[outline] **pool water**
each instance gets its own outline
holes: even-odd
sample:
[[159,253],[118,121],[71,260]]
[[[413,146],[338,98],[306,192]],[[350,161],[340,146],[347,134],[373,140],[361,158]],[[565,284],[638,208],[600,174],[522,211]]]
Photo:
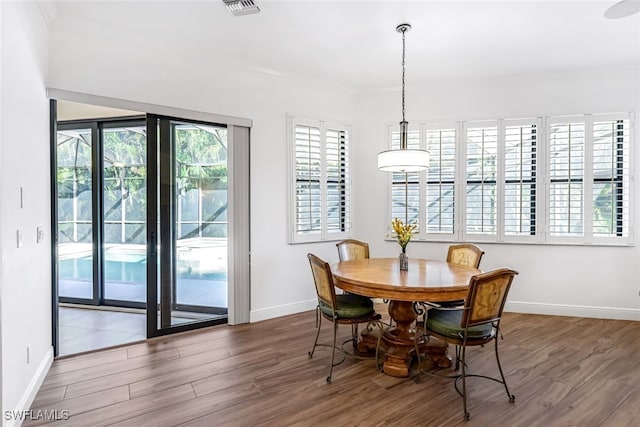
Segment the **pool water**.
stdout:
[[[146,256],[138,254],[118,253],[112,253],[105,261],[104,273],[106,282],[137,283],[146,283],[146,273],[147,267]],[[60,260],[58,265],[59,277],[63,279],[68,279],[84,281],[93,281],[93,259],[90,255],[85,257],[69,258]],[[227,274],[223,272],[199,272],[199,269],[184,263],[180,263],[180,267],[178,273],[178,278],[185,279],[226,280]]]

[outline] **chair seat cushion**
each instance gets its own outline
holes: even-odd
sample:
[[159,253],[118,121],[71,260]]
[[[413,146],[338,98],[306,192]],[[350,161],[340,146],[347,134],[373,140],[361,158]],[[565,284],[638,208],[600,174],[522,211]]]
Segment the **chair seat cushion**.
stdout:
[[[441,310],[437,308],[433,308],[428,311],[427,328],[441,335],[459,339],[462,335],[463,329],[461,325],[463,310]],[[487,339],[491,337],[493,333],[493,328],[490,323],[471,327],[468,330],[468,339]]]
[[[374,312],[373,301],[367,297],[354,294],[342,294],[340,295],[336,295],[337,305],[336,311],[339,318],[356,318],[368,316]],[[321,302],[320,305],[322,312],[331,317],[333,314],[331,307]]]

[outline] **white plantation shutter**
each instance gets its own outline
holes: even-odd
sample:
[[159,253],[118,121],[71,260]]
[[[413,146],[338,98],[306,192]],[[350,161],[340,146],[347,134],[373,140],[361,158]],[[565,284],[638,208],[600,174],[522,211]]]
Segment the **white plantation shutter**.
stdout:
[[[416,233],[419,233],[422,228],[419,222],[420,214],[420,172],[402,173],[397,173],[393,172],[391,179],[391,219],[398,218],[405,223],[411,223],[418,222]],[[416,149],[420,148],[420,133],[418,129],[410,127],[408,131],[407,148],[412,149]],[[400,137],[399,126],[390,127],[391,137],[391,149],[400,149]]]
[[585,128],[584,118],[578,119],[569,119],[558,122],[556,118],[551,120],[549,124],[549,181],[548,185],[549,197],[548,207],[549,217],[549,236],[584,236],[584,218]]
[[343,233],[349,229],[350,207],[349,168],[348,149],[348,133],[343,130],[326,129],[326,181],[327,195],[326,199],[327,225],[327,233]]
[[540,120],[532,120],[519,122],[506,120],[504,124],[504,210],[503,221],[505,236],[535,236],[537,232],[537,201],[538,149],[540,133]]
[[431,234],[454,234],[455,212],[454,208],[455,198],[456,152],[457,130],[454,126],[450,128],[432,129],[426,129],[426,148],[430,155],[430,167],[427,175],[426,196],[426,233]]
[[[390,217],[404,219],[407,211],[409,222],[418,221],[420,227],[413,240],[500,242],[520,242],[550,244],[577,244],[630,245],[634,243],[633,212],[633,158],[635,115],[630,113],[619,113],[537,118],[509,119],[456,123],[423,123],[409,129],[408,144],[410,148],[427,149],[431,155],[429,171],[406,174],[390,174]],[[399,132],[396,124],[387,127],[387,137],[392,149],[399,149]]]
[[312,233],[319,234],[321,230],[322,209],[321,204],[321,166],[322,161],[320,137],[320,129],[316,127],[295,125],[295,220],[294,225],[296,234],[307,234]]
[[328,240],[337,240],[350,236],[350,187],[349,164],[349,131],[348,127],[317,120],[300,119],[289,116],[292,135],[290,146],[293,182],[290,194],[291,202],[290,216],[291,228],[290,243]]
[[592,213],[593,211],[592,230],[595,239],[606,238],[629,238],[630,232],[629,214],[630,204],[630,164],[631,160],[630,153],[631,123],[627,114],[615,116],[596,116],[592,117],[593,159]]
[[466,163],[465,214],[465,234],[488,235],[497,235],[497,205],[498,201],[497,186],[497,180],[498,164],[497,160],[498,144],[498,128],[496,124],[465,124],[466,152]]

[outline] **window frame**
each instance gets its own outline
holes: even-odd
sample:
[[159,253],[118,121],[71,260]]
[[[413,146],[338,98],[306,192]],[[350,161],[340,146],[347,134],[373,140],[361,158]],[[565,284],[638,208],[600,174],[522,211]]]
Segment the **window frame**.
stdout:
[[[352,195],[351,160],[351,146],[352,134],[350,125],[333,121],[300,117],[287,113],[286,121],[288,162],[287,161],[288,177],[288,243],[292,244],[337,241],[351,237],[352,229]],[[296,196],[296,130],[297,126],[311,127],[319,129],[320,137],[320,207],[320,233],[298,233],[296,229],[297,219]],[[341,220],[344,224],[345,230],[340,232],[331,232],[328,228],[327,195],[329,185],[327,169],[327,130],[342,132],[346,133],[345,148],[346,166],[341,171],[341,175],[345,175],[344,186],[345,195],[342,203],[345,207],[345,213]]]

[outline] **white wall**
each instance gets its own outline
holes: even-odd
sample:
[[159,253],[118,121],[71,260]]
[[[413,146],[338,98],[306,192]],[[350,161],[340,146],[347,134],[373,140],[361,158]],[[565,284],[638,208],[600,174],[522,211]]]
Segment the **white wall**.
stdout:
[[[398,94],[382,93],[356,94],[344,89],[235,67],[222,59],[214,64],[202,57],[184,54],[179,48],[151,43],[142,36],[118,33],[115,28],[73,26],[68,23],[52,28],[49,87],[103,96],[248,118],[253,120],[251,151],[251,231],[252,253],[251,321],[255,321],[313,308],[315,296],[305,255],[311,251],[331,261],[338,259],[334,243],[287,245],[287,166],[285,113],[337,120],[353,124],[354,237],[369,241],[374,256],[397,254],[395,243],[383,241],[386,177],[376,170],[376,155],[384,145],[383,125],[399,119],[400,105]],[[423,90],[408,88],[408,120],[454,119],[459,120],[595,112],[639,110],[637,67],[503,78],[496,81],[438,82]],[[522,272],[511,295],[512,309],[639,319],[638,272],[632,267],[639,254],[636,248],[487,245],[483,268],[508,264]],[[411,255],[444,258],[447,244],[417,243],[410,248]],[[69,66],[81,58],[83,66]],[[636,201],[640,198],[636,187]]]
[[[437,82],[425,89],[406,88],[408,122],[495,119],[606,112],[635,111],[637,120],[640,109],[640,68],[636,66],[594,70],[551,73],[533,76],[505,77],[495,81],[455,82],[451,81]],[[635,319],[640,321],[640,268],[640,247],[590,247],[482,244],[486,252],[482,265],[484,270],[506,265],[520,271],[510,294],[508,309],[515,311]],[[384,124],[401,120],[400,95],[396,93],[369,93],[361,96],[358,101],[357,144],[353,157],[359,161],[354,187],[357,231],[356,238],[368,239],[372,247],[372,256],[396,256],[398,251],[397,243],[382,240],[386,220],[383,213],[386,202],[385,188],[387,175],[376,170],[376,154],[385,147]],[[410,256],[445,258],[448,243],[411,242],[409,249]],[[636,228],[640,225],[640,186],[636,181],[634,196],[634,220]],[[636,177],[640,166],[640,151],[637,147],[639,126],[636,122],[635,145]],[[407,81],[411,82],[412,75],[408,74]]]
[[[67,32],[66,27],[52,30],[49,87],[134,101],[247,118],[252,120],[250,165],[251,181],[251,321],[312,309],[317,303],[306,254],[311,251],[336,260],[335,243],[291,246],[287,244],[287,138],[285,126],[287,113],[303,116],[353,122],[355,95],[349,91],[243,69],[231,68],[223,63],[207,63],[198,58],[182,56],[179,50],[172,50],[169,57],[163,46],[145,45],[133,38],[122,37],[115,39],[109,34]],[[81,57],[83,66],[70,66]]]
[[[2,355],[2,423],[10,425],[14,422],[6,420],[4,410],[24,410],[28,408],[52,359],[51,332],[51,269],[49,149],[49,113],[45,90],[47,63],[47,28],[36,2],[2,2],[2,71],[1,80],[0,177],[0,280]],[[45,238],[42,243],[36,244],[36,226],[44,226]],[[23,237],[23,247],[17,248],[16,230],[21,230]],[[23,208],[20,207],[20,188],[23,188]],[[27,345],[30,352],[30,360],[27,364]]]

